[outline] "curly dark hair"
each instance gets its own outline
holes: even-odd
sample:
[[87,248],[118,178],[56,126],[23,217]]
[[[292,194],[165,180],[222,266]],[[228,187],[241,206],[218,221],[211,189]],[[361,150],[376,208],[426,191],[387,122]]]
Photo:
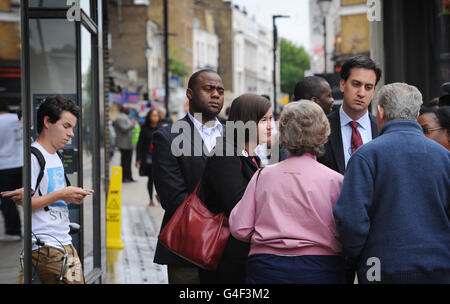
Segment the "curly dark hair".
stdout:
[[37,113],[37,130],[40,135],[43,128],[44,121],[44,117],[47,116],[49,117],[49,121],[54,124],[60,119],[63,111],[67,111],[74,115],[78,120],[80,112],[79,106],[77,106],[75,102],[60,95],[56,95],[54,96],[50,96],[46,98],[39,107]]

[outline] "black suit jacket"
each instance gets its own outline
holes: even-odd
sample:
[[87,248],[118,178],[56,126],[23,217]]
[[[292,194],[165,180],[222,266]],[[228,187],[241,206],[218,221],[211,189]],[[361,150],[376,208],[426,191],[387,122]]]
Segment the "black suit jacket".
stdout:
[[[161,229],[163,229],[174,213],[184,200],[186,196],[194,190],[202,174],[207,159],[206,150],[200,134],[188,116],[186,116],[175,123],[158,129],[153,135],[153,145],[152,166],[155,188],[160,198],[162,207],[165,211],[162,222]],[[154,258],[154,262],[159,264],[192,266],[194,265],[172,253],[158,241]],[[175,132],[170,132],[173,127]]]
[[[318,161],[328,167],[344,175],[345,171],[345,159],[344,155],[341,130],[339,109],[331,113],[327,116],[329,121],[330,125],[331,132],[329,136],[328,141],[325,145],[325,154],[321,157],[318,158]],[[371,122],[372,136],[372,140],[378,136],[378,131],[375,117],[369,113],[369,117]]]

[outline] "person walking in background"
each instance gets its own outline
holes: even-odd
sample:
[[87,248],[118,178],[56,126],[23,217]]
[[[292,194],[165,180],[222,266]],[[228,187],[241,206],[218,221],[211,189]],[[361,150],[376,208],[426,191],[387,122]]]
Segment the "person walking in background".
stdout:
[[150,198],[149,206],[154,206],[153,195],[153,185],[152,162],[153,145],[152,140],[153,134],[159,126],[160,119],[160,115],[156,109],[151,109],[145,117],[145,120],[141,127],[139,138],[136,149],[136,166],[139,170],[141,176],[147,176],[148,178],[147,187]]
[[375,99],[378,108],[377,121],[380,136],[362,147],[353,155],[349,162],[340,196],[334,207],[334,214],[341,243],[345,254],[357,262],[358,283],[450,283],[450,152],[441,145],[425,137],[421,126],[416,122],[422,102],[422,96],[417,88],[403,83],[395,83],[382,87]]
[[[216,144],[216,138],[223,135],[224,128],[217,118],[223,106],[224,98],[224,89],[221,77],[214,70],[204,69],[192,74],[189,80],[186,95],[189,100],[189,113],[183,118],[179,120],[172,125],[164,126],[155,131],[153,135],[153,144],[152,165],[155,188],[160,198],[161,205],[165,212],[162,220],[161,229],[163,229],[188,194],[192,193],[197,185],[204,168],[207,157],[206,154],[212,150]],[[154,262],[159,264],[168,265],[168,280],[170,284],[177,283],[182,283],[186,284],[199,283],[199,271],[198,267],[171,252],[158,241],[155,253]],[[181,142],[173,144],[175,139],[185,139]]]
[[443,106],[445,107],[433,108],[421,108],[420,115],[417,121],[421,126],[426,137],[433,140],[437,142],[446,148],[450,151],[450,106]]
[[131,165],[132,161],[133,147],[132,140],[133,130],[136,123],[129,118],[130,111],[126,106],[120,105],[119,113],[116,119],[113,124],[116,134],[115,144],[119,148],[121,156],[121,165],[123,169],[123,183],[132,182],[136,181],[132,177]]
[[[270,101],[261,96],[253,94],[244,94],[233,100],[229,114],[228,123],[235,122],[235,129],[227,128],[226,136],[216,147],[216,154],[207,159],[200,189],[199,196],[209,210],[215,214],[223,212],[228,218],[231,211],[243,195],[248,183],[261,164],[255,153],[255,148],[260,144],[266,143],[271,138],[271,130],[272,110]],[[200,283],[234,284],[244,283],[246,263],[249,250],[249,244],[238,240],[230,236],[221,260],[216,271],[200,270]],[[248,124],[252,123],[256,130],[242,129],[236,123]],[[240,137],[244,140],[239,142]]]
[[232,211],[230,217],[230,230],[233,236],[239,240],[250,243],[250,251],[247,264],[247,282],[254,284],[289,284],[324,283],[328,284],[345,283],[345,262],[341,254],[341,246],[338,241],[332,212],[332,208],[339,195],[343,179],[342,175],[317,162],[316,157],[322,153],[330,131],[328,121],[321,107],[309,100],[302,100],[285,106],[280,119],[280,140],[282,145],[288,149],[289,153],[288,159],[259,171],[251,180],[242,198]]
[[326,115],[331,114],[334,101],[331,88],[328,82],[324,78],[316,76],[308,76],[301,79],[296,85],[294,92],[294,101],[302,100],[310,100],[318,104],[323,110]]
[[[22,175],[23,157],[22,124],[17,114],[8,112],[8,105],[5,100],[0,100],[0,186],[0,192],[5,191],[14,190],[22,186]],[[5,230],[5,234],[0,236],[0,241],[16,241],[21,240],[21,221],[19,212],[16,204],[9,198],[3,197],[1,200],[1,210],[4,218]]]

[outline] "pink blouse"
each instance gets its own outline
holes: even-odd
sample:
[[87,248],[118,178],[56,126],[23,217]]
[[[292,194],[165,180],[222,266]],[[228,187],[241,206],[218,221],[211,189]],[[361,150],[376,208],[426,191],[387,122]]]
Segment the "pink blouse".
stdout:
[[317,162],[316,157],[310,154],[305,154],[301,156],[291,156],[284,161],[264,168],[257,181],[257,172],[253,177],[247,187],[243,197],[231,212],[229,220],[231,233],[237,239],[251,243],[251,249],[249,255],[258,254],[297,255],[339,255],[341,247],[338,241],[332,209],[339,195],[343,180],[342,175]]

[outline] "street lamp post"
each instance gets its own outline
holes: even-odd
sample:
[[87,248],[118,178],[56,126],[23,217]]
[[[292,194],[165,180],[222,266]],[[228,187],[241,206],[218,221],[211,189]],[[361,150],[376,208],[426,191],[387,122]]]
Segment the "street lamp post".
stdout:
[[170,113],[169,112],[169,98],[170,94],[169,83],[169,66],[168,45],[168,0],[164,0],[163,4],[164,24],[164,54],[165,62],[164,60],[165,82],[165,100],[166,118],[169,118]]
[[274,15],[272,16],[273,22],[273,95],[274,101],[273,99],[274,106],[274,110],[273,108],[274,116],[277,112],[277,94],[276,75],[277,77],[276,68],[277,56],[276,56],[278,41],[278,36],[276,24],[276,19],[279,18],[290,18],[290,16],[284,15]]
[[332,0],[318,0],[318,3],[320,7],[323,17],[324,38],[324,74],[328,73],[327,72],[327,36],[326,21],[326,17],[328,14],[330,6]]

